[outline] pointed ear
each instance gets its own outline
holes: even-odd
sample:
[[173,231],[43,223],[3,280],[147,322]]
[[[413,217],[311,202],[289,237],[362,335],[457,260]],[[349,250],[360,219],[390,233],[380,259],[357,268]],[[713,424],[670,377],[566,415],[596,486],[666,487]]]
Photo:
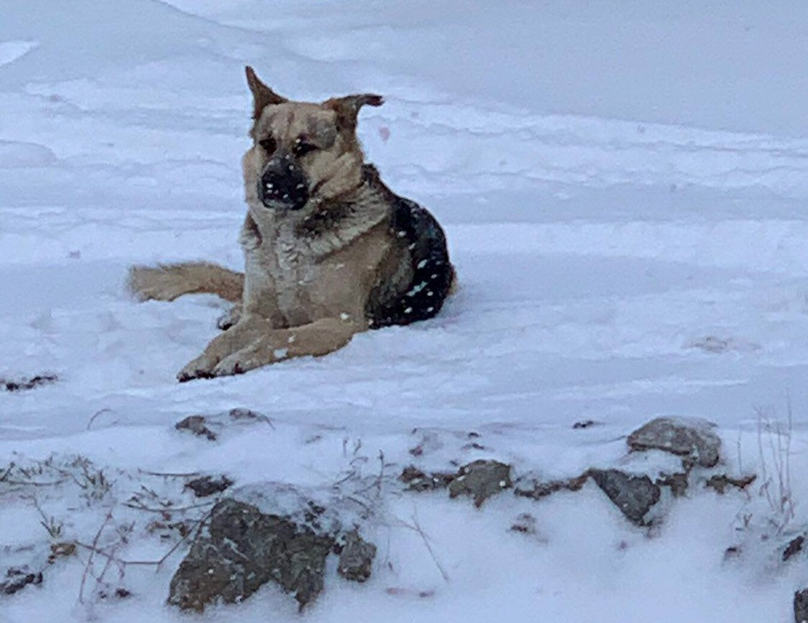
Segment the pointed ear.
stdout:
[[330,99],[323,103],[323,106],[330,108],[336,111],[338,116],[338,123],[347,127],[352,128],[356,127],[358,113],[362,106],[367,105],[378,107],[384,103],[383,97],[375,94],[359,94]]
[[272,104],[278,104],[288,101],[273,91],[259,79],[252,67],[246,65],[245,70],[248,85],[253,95],[254,104],[253,119],[258,119],[265,106]]

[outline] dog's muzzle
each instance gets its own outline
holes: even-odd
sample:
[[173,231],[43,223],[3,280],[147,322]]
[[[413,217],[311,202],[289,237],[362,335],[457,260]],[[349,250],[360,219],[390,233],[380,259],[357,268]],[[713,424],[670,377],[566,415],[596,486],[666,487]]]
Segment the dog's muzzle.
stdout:
[[266,166],[258,183],[258,196],[265,207],[273,209],[300,210],[309,201],[309,194],[307,180],[304,174],[291,157],[273,158]]

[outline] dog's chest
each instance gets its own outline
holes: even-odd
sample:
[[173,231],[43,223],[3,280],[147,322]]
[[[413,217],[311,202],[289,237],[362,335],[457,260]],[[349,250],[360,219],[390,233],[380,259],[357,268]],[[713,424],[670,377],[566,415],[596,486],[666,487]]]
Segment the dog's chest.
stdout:
[[356,313],[362,296],[362,284],[365,280],[366,264],[340,260],[340,252],[323,258],[317,245],[312,245],[307,239],[296,236],[294,230],[279,227],[273,239],[265,239],[262,244],[247,254],[247,290],[250,301],[245,301],[248,306],[262,315],[277,317],[278,322],[287,326],[295,326],[311,322],[321,317],[352,315]]

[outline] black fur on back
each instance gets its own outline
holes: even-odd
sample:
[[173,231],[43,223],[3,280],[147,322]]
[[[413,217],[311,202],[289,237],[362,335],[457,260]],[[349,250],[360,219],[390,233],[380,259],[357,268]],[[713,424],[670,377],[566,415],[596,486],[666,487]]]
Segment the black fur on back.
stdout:
[[[366,312],[370,328],[374,329],[394,325],[404,325],[433,317],[439,312],[450,290],[454,277],[454,270],[450,262],[444,232],[436,220],[428,211],[411,200],[397,196],[384,186],[378,178],[378,172],[366,165],[366,174],[375,175],[374,183],[382,187],[392,207],[390,222],[391,234],[409,249],[412,278],[404,292],[393,292],[386,295],[371,295]],[[377,289],[384,289],[384,284],[378,284]]]

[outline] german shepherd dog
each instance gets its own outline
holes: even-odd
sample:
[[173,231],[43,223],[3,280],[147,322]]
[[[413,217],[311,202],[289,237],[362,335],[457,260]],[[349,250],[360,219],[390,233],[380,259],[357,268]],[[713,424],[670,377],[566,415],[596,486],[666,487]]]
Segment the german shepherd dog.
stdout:
[[179,381],[236,374],[292,357],[325,355],[347,344],[355,333],[392,325],[404,325],[437,315],[452,287],[455,273],[448,256],[444,232],[431,214],[412,201],[395,195],[381,180],[376,169],[365,161],[356,133],[358,112],[364,105],[381,106],[383,98],[372,94],[349,95],[317,103],[291,101],[277,94],[248,67],[245,72],[254,103],[251,147],[242,158],[244,186],[248,209],[239,240],[245,255],[245,272],[241,274],[206,262],[131,268],[128,287],[141,300],[170,300],[187,293],[213,293],[236,304],[218,325],[225,330],[208,344],[203,353],[185,366],[177,375]]

